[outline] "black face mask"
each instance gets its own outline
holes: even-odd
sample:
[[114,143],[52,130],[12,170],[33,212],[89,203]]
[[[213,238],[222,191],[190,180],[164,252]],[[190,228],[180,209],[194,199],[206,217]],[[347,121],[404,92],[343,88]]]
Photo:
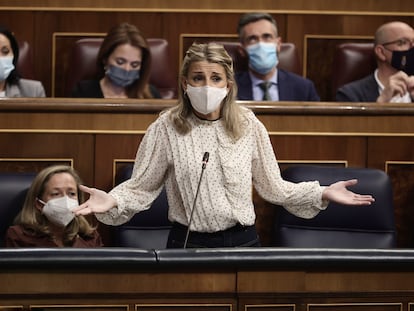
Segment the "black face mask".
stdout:
[[404,72],[408,75],[410,76],[414,75],[414,47],[410,49],[403,51],[392,51],[392,55],[391,66],[398,70],[400,70]]

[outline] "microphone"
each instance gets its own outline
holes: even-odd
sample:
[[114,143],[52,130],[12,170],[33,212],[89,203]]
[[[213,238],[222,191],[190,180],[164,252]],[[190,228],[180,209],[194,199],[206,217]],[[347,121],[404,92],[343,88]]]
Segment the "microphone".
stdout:
[[193,219],[193,216],[197,199],[202,179],[203,174],[209,159],[209,152],[205,152],[202,159],[202,169],[198,183],[196,192],[191,212],[190,218],[187,229],[186,236],[184,244],[184,250],[186,248],[190,231],[190,227]]

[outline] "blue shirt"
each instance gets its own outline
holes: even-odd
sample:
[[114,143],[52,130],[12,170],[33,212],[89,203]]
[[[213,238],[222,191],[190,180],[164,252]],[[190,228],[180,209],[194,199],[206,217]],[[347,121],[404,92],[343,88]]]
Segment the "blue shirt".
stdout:
[[[263,91],[259,85],[263,82],[266,82],[263,80],[261,80],[256,77],[249,71],[249,73],[252,83],[253,100],[258,101],[262,101],[263,97]],[[267,81],[271,82],[271,85],[269,89],[269,93],[271,97],[272,101],[279,101],[279,94],[277,80],[277,71],[276,69],[274,75]]]

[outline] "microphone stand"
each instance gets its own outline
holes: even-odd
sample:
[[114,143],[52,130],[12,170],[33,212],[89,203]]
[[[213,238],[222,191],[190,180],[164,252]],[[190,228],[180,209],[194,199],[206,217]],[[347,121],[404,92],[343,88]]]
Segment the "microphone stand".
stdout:
[[209,153],[207,152],[205,152],[203,158],[202,169],[197,187],[197,188],[190,216],[190,220],[189,221],[184,244],[184,249],[186,248],[190,231],[190,227],[193,219],[193,216],[197,199],[200,187],[203,174],[206,167],[207,161],[208,163]]

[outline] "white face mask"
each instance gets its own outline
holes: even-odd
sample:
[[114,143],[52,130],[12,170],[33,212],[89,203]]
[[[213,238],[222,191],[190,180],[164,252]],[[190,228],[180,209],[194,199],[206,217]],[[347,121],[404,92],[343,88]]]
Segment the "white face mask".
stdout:
[[67,195],[62,197],[56,198],[50,200],[46,203],[39,199],[39,202],[43,203],[44,205],[42,212],[48,219],[48,220],[57,225],[63,226],[64,227],[68,225],[72,221],[75,216],[72,210],[79,206],[78,200],[70,198]]
[[198,112],[205,115],[211,113],[215,111],[219,108],[222,101],[227,95],[228,91],[226,87],[222,88],[206,86],[198,87],[193,87],[187,83],[187,88],[186,92],[191,102],[192,107]]
[[0,57],[0,81],[2,81],[6,80],[14,68],[15,68],[13,64],[13,57]]

